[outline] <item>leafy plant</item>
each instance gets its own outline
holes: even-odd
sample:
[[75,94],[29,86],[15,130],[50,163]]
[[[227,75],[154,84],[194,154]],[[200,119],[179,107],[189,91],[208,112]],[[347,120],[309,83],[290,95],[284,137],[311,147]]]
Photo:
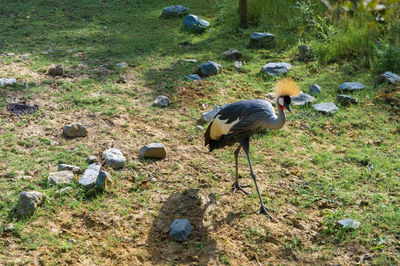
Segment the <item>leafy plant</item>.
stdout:
[[337,28],[332,24],[331,24],[326,16],[322,16],[318,15],[313,19],[313,23],[316,29],[317,33],[318,36],[325,41],[330,41],[333,35],[335,35],[337,32]]
[[385,237],[382,238],[378,236],[376,236],[373,240],[374,248],[373,246],[372,250],[384,249],[382,248],[386,247],[387,238]]
[[300,13],[300,17],[295,17],[292,19],[293,23],[298,25],[298,30],[303,39],[308,29],[310,29],[313,25],[313,8],[315,4],[311,3],[311,1],[298,1],[291,7],[296,10]]
[[60,245],[63,252],[64,252],[71,248],[72,247],[72,243],[64,241],[63,241],[59,243],[61,244]]
[[380,39],[380,41],[375,47],[376,60],[374,66],[375,73],[376,72],[382,72],[387,71],[400,72],[400,47],[398,46],[394,46],[387,42],[386,42],[382,39]]

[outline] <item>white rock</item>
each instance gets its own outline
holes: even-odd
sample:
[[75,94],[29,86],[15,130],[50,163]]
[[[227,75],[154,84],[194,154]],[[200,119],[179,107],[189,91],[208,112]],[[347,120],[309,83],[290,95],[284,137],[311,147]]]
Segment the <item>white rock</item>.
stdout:
[[72,183],[74,179],[74,173],[71,171],[60,171],[58,172],[53,172],[49,173],[48,180],[50,183],[58,185],[61,184]]
[[7,86],[16,84],[16,79],[14,79],[0,78],[0,87],[5,87]]
[[100,171],[101,165],[97,163],[94,163],[90,165],[89,164],[88,169],[86,169],[82,177],[79,179],[79,183],[85,186],[91,186],[96,184],[98,175]]
[[104,152],[105,164],[106,165],[111,167],[115,169],[119,169],[123,167],[126,161],[126,159],[120,150],[115,148],[111,148]]
[[80,173],[81,171],[82,170],[78,167],[73,165],[63,164],[59,164],[58,167],[58,171],[70,171],[74,173]]

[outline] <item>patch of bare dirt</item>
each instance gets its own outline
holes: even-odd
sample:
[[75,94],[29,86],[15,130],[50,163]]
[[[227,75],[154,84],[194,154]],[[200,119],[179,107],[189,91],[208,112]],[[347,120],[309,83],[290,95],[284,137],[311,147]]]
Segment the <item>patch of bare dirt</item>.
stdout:
[[392,85],[387,88],[386,88],[376,96],[377,101],[382,102],[392,108],[390,109],[396,113],[400,113],[400,86],[398,85]]

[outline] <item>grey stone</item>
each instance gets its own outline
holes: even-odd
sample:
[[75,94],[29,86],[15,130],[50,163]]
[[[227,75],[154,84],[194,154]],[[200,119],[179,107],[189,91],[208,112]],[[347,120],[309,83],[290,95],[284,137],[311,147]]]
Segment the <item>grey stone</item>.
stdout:
[[201,80],[201,77],[197,74],[189,74],[191,75],[186,75],[185,78],[193,81]]
[[29,86],[28,82],[24,81],[23,83],[22,81],[22,87],[26,89],[30,87]]
[[80,173],[81,171],[82,170],[78,167],[73,165],[63,164],[59,164],[58,167],[58,171],[70,171],[74,173]]
[[180,17],[188,14],[189,13],[189,9],[183,6],[179,5],[172,5],[174,6],[170,6],[163,9],[161,17],[167,18]]
[[107,172],[102,170],[99,173],[99,174],[96,181],[96,187],[102,188],[104,189],[106,188],[113,183],[113,179],[111,175]]
[[66,50],[67,53],[71,53],[70,54],[74,52],[74,51],[75,50],[70,49]]
[[319,85],[315,84],[311,86],[309,90],[309,94],[320,94],[321,92],[321,87]]
[[365,87],[362,83],[358,82],[344,82],[337,88],[340,90],[350,90],[348,91],[361,90],[365,88]]
[[333,103],[320,103],[318,104],[314,104],[313,107],[315,110],[321,112],[325,114],[331,114],[335,113],[338,109],[338,107]]
[[291,97],[292,103],[294,105],[305,105],[309,103],[314,102],[316,99],[312,96],[308,94],[304,93],[299,94],[301,95]]
[[46,51],[44,51],[40,53],[43,55],[48,55],[50,53]]
[[64,126],[63,131],[64,136],[72,138],[75,137],[82,137],[86,136],[88,132],[85,126],[79,123],[72,123]]
[[364,263],[365,263],[373,259],[373,257],[368,254],[364,254],[362,257],[361,262]]
[[74,179],[74,173],[71,171],[61,171],[57,172],[53,172],[49,173],[48,177],[48,181],[53,184],[57,185],[62,184],[72,183]]
[[338,95],[337,98],[337,102],[345,106],[352,104],[356,104],[357,103],[357,99],[347,95]]
[[125,62],[122,62],[114,64],[119,68],[125,68],[129,65]]
[[88,156],[86,159],[86,161],[90,164],[97,162],[98,162],[98,158],[95,156]]
[[150,179],[151,184],[152,183],[154,183],[158,180],[157,179],[153,177],[153,178]]
[[119,169],[123,167],[126,161],[126,159],[123,154],[119,149],[115,148],[110,148],[104,152],[105,164],[106,165],[111,167],[115,169]]
[[60,189],[56,191],[55,192],[56,195],[61,195],[68,194],[73,188],[71,186],[67,186],[67,187]]
[[16,79],[0,78],[0,87],[5,87],[7,86],[16,84]]
[[151,159],[161,159],[166,157],[166,150],[163,144],[161,143],[151,143],[141,148],[139,152],[139,156],[140,158]]
[[169,233],[172,238],[177,241],[181,242],[186,241],[191,233],[191,227],[189,221],[186,219],[176,219],[171,223]]
[[238,60],[242,59],[243,55],[242,54],[239,50],[231,48],[230,49],[222,53],[222,55],[225,59],[235,61],[233,60]]
[[161,107],[165,107],[169,106],[171,102],[169,98],[167,96],[161,95],[157,97],[154,101],[154,105]]
[[288,63],[268,63],[261,68],[262,73],[268,74],[274,76],[283,75],[287,73],[291,68],[291,65]]
[[183,21],[184,27],[187,31],[195,33],[200,33],[204,32],[208,27],[209,29],[210,24],[209,22],[195,15],[191,14],[189,14],[189,15],[185,17]]
[[9,224],[4,228],[3,232],[9,233],[13,231],[14,229],[14,225],[15,224],[11,223]]
[[39,205],[43,202],[44,196],[42,193],[36,191],[32,191],[28,192],[27,191],[23,191],[20,195],[18,204],[16,210],[16,215],[19,217],[32,215]]
[[337,222],[341,227],[346,228],[356,229],[360,226],[360,222],[357,221],[357,220],[346,218],[348,219],[344,219],[340,220]]
[[273,34],[265,32],[255,32],[250,35],[250,47],[259,48],[267,48],[271,47],[274,43],[275,41],[275,37]]
[[300,45],[299,47],[298,45],[299,56],[299,60],[303,61],[307,61],[311,59],[312,57],[312,53],[311,48],[305,45]]
[[212,121],[215,117],[218,112],[224,107],[226,106],[226,104],[222,106],[217,106],[213,108],[214,109],[202,113],[201,120],[203,122],[208,123]]
[[203,131],[204,130],[203,126],[199,125],[196,125],[196,129],[201,130],[199,131]]
[[97,177],[98,177],[100,171],[101,165],[97,163],[93,163],[88,166],[83,175],[79,180],[78,182],[86,187],[89,186],[95,185],[97,181]]
[[196,59],[187,59],[184,61],[191,63],[196,63],[199,61]]
[[385,72],[385,73],[378,75],[375,79],[378,84],[387,82],[388,83],[393,84],[400,83],[400,76],[394,73],[390,72]]
[[20,57],[22,61],[23,59],[24,61],[28,59],[28,56],[24,55],[23,55]]
[[58,65],[55,67],[53,67],[48,70],[48,74],[51,76],[55,77],[56,76],[62,76],[64,74],[64,70],[62,65]]
[[218,74],[221,71],[219,70],[223,67],[221,65],[212,61],[207,61],[207,62],[201,65],[200,66],[200,70],[201,76],[207,77],[209,76]]
[[242,66],[242,62],[240,61],[234,61],[234,68],[238,70],[240,70]]

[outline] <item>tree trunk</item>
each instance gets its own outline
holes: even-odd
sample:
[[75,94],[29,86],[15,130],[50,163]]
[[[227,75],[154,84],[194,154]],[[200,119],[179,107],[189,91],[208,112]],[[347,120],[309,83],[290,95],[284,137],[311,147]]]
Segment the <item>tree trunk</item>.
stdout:
[[248,28],[248,24],[247,7],[247,0],[239,0],[239,4],[240,22],[240,27],[243,28]]

